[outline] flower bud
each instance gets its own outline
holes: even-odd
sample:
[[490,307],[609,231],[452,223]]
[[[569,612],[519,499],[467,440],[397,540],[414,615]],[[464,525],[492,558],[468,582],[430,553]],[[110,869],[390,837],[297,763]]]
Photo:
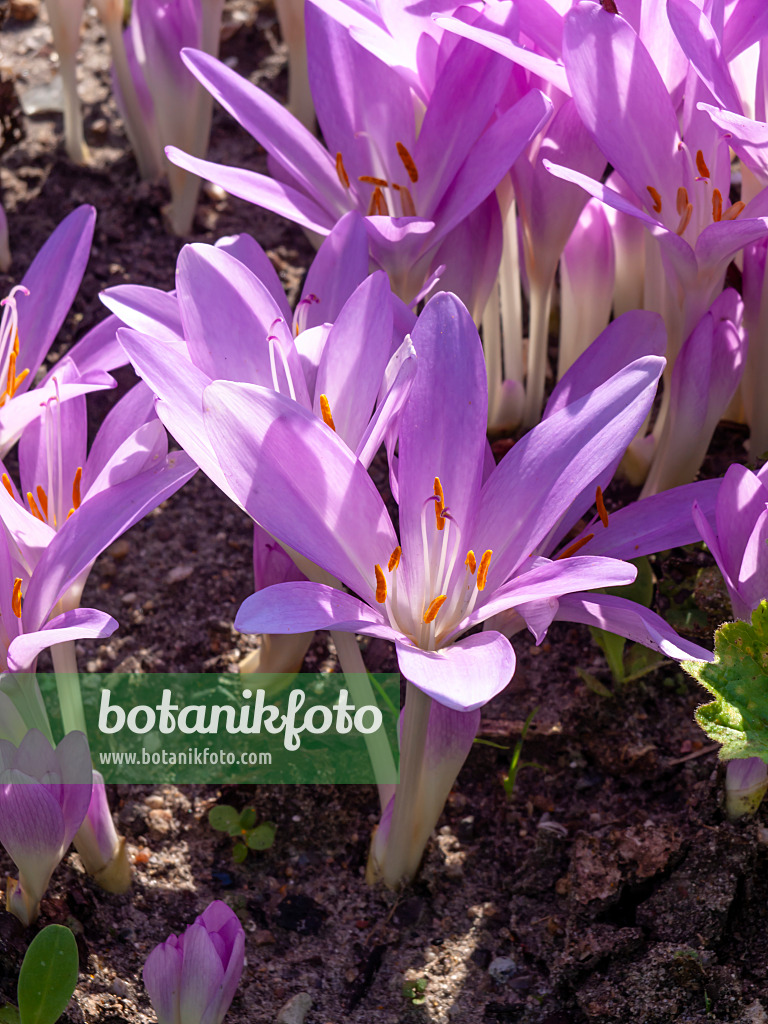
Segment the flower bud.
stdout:
[[118,893],[126,892],[131,884],[131,870],[125,847],[125,840],[116,831],[107,799],[106,788],[101,774],[94,769],[91,799],[86,816],[74,839],[74,844],[86,870],[102,888],[109,892]]
[[181,936],[172,935],[150,953],[143,970],[144,983],[160,1024],[221,1024],[238,985],[244,964],[244,931],[236,915],[224,902],[214,901]]
[[91,762],[87,739],[81,731],[68,733],[54,750],[46,737],[39,730],[31,729],[17,746],[6,740],[0,740],[0,841],[18,868],[19,880],[8,879],[6,905],[24,924],[31,924],[38,915],[40,901],[46,890],[52,874],[66,851],[87,812],[92,788]]

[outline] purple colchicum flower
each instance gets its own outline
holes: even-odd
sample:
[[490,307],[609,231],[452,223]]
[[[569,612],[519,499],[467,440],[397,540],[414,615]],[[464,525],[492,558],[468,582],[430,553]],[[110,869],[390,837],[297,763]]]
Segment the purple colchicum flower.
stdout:
[[[388,272],[394,291],[409,304],[419,295],[444,263],[451,287],[459,287],[468,306],[482,308],[496,274],[500,252],[500,215],[493,192],[521,151],[550,115],[551,104],[539,91],[532,91],[496,118],[496,109],[510,72],[506,61],[466,40],[447,39],[445,52],[435,64],[439,71],[424,112],[403,77],[353,40],[348,29],[310,2],[305,9],[310,79],[316,111],[327,149],[276,101],[219,62],[196,51],[183,51],[184,61],[210,92],[268,151],[275,178],[195,159],[172,147],[166,152],[171,161],[220,185],[229,192],[285,216],[317,235],[326,235],[344,213],[354,209],[365,215],[371,254],[375,264]],[[476,282],[477,267],[486,264],[489,234],[498,241],[492,270]],[[461,226],[468,217],[477,217],[480,229],[470,234]]]
[[3,308],[0,330],[0,456],[4,457],[17,440],[25,426],[39,415],[40,403],[54,393],[53,378],[58,379],[58,395],[63,398],[101,388],[114,387],[115,383],[107,374],[91,365],[86,374],[65,371],[66,360],[62,360],[38,387],[31,390],[36,375],[68,313],[80,285],[88,260],[96,213],[92,206],[82,205],[65,217],[42,246],[21,282],[1,304]]
[[0,841],[18,868],[19,880],[8,878],[5,906],[27,926],[38,917],[40,901],[46,890],[51,877],[86,815],[90,799],[92,782],[90,753],[85,735],[79,732],[69,732],[54,750],[44,734],[34,729],[28,732],[18,747],[6,740],[0,739]]
[[120,893],[126,892],[130,886],[132,873],[125,846],[125,839],[117,834],[109,806],[103,776],[94,769],[91,797],[85,818],[74,838],[74,844],[86,870],[102,888],[109,892]]
[[223,901],[214,901],[181,936],[172,935],[149,954],[143,970],[143,979],[159,1024],[221,1024],[232,1001],[244,967],[244,930],[234,912]]
[[[664,360],[648,354],[621,368],[615,346],[604,346],[612,368],[594,388],[588,373],[565,395],[571,381],[563,382],[556,408],[485,478],[487,394],[482,348],[470,316],[454,295],[440,294],[428,303],[412,334],[419,367],[400,425],[397,467],[400,532],[399,540],[383,502],[364,469],[329,428],[280,396],[263,388],[218,381],[205,390],[205,419],[210,440],[241,503],[273,536],[343,581],[353,595],[313,582],[286,583],[255,594],[242,605],[235,624],[246,632],[300,632],[321,627],[392,639],[408,686],[403,725],[401,784],[376,836],[372,871],[393,886],[416,872],[423,848],[414,836],[428,836],[477,729],[478,710],[507,684],[514,670],[514,652],[506,637],[492,629],[466,636],[466,631],[505,610],[515,609],[541,640],[562,595],[634,580],[635,569],[625,563],[562,552],[559,562],[540,555],[567,519],[572,525],[591,504],[596,485],[606,484],[651,403]],[[651,645],[680,643],[685,657],[702,649],[684,643],[657,617],[639,608],[635,615]],[[623,605],[615,616],[619,627],[625,622]],[[632,323],[624,340],[634,345]]]
[[[53,609],[66,613],[77,612],[86,578],[95,559],[113,541],[188,480],[197,468],[185,452],[168,452],[167,434],[154,411],[154,395],[141,383],[116,404],[103,423],[88,454],[85,397],[81,395],[61,402],[55,394],[38,409],[38,419],[26,426],[19,445],[20,491],[3,471],[0,504],[3,530],[16,560],[22,568],[17,601],[20,609],[22,593],[25,600],[21,618],[26,627],[29,618],[38,629]],[[85,729],[73,645],[60,644],[52,650],[55,671],[61,676],[59,689],[65,730]],[[24,661],[14,669],[29,667]],[[66,687],[63,674],[71,678]]]

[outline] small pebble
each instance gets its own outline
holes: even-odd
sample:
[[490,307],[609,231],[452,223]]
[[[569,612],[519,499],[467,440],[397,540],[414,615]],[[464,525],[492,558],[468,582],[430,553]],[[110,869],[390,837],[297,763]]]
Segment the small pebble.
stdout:
[[312,998],[308,993],[302,992],[292,997],[279,1011],[274,1024],[303,1024],[304,1021],[312,1005]]
[[517,972],[517,966],[514,960],[508,957],[496,957],[490,964],[488,968],[488,972],[495,981],[503,983],[509,981]]
[[194,566],[190,565],[179,565],[171,569],[165,577],[165,582],[168,584],[174,584],[188,579],[195,571]]
[[113,981],[110,987],[110,991],[114,994],[120,997],[126,997],[130,996],[131,992],[130,988],[126,982],[121,979],[116,977]]

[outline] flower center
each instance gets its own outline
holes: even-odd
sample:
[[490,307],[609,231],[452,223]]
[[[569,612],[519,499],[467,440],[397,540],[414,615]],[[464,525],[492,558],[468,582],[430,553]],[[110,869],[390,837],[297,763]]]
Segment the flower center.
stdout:
[[2,369],[2,376],[0,380],[5,380],[5,389],[0,396],[0,408],[4,405],[7,400],[13,398],[21,383],[25,380],[29,373],[29,369],[24,369],[17,375],[17,362],[19,351],[18,318],[15,295],[18,291],[25,295],[30,295],[26,287],[20,285],[14,287],[8,296],[0,302],[4,308],[2,318],[0,322],[0,365]]
[[[480,592],[485,588],[492,555],[492,550],[486,550],[478,562],[472,549],[466,551],[463,574],[454,572],[462,549],[460,528],[446,506],[440,477],[435,477],[433,494],[423,503],[421,519],[423,570],[423,592],[406,602],[398,595],[398,571],[403,551],[398,545],[391,554],[385,571],[378,563],[374,566],[376,602],[386,606],[390,622],[413,641],[416,646],[426,650],[436,650],[454,634],[459,623],[473,611]],[[434,508],[434,530],[430,526],[431,518],[430,505]]]
[[[372,191],[369,198],[366,212],[366,216],[395,216],[416,217],[417,213],[411,190],[408,185],[389,180],[384,173],[359,175],[357,180],[363,184],[372,186]],[[411,185],[417,184],[419,178],[418,170],[411,154],[402,142],[397,141],[396,150]],[[351,189],[350,179],[345,167],[341,151],[336,153],[336,171],[340,182],[347,191]],[[396,211],[399,202],[400,212]]]

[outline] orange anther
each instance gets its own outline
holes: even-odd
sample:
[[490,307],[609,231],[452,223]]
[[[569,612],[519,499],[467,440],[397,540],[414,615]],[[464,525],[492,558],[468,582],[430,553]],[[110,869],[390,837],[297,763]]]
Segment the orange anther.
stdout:
[[696,164],[699,174],[703,177],[710,178],[710,173],[708,167],[704,159],[703,153],[701,149],[698,149],[696,156]]
[[476,585],[479,591],[482,591],[485,587],[493,550],[490,549],[485,551],[481,558],[478,568]]
[[689,201],[688,194],[686,188],[682,186],[678,188],[676,202],[677,214],[682,215],[685,211]]
[[475,572],[477,564],[476,559],[474,552],[470,549],[467,554],[465,561],[465,566],[473,576]]
[[387,205],[380,187],[376,186],[372,194],[367,214],[369,216],[377,215],[388,216],[388,212]]
[[681,216],[676,232],[678,235],[682,236],[689,224],[691,219],[693,207],[691,203],[689,202]]
[[324,394],[320,394],[320,405],[322,417],[326,425],[335,432],[336,428],[334,422],[331,412],[330,405],[327,396]]
[[566,548],[557,556],[556,561],[570,557],[576,553],[590,541],[595,535],[591,533],[575,541]]
[[387,596],[387,585],[383,570],[379,564],[375,565],[376,588],[376,592],[375,596],[378,603],[385,603]]
[[722,211],[723,203],[721,191],[714,188],[712,196],[712,213],[714,222],[719,222],[722,218]]
[[598,514],[603,526],[607,528],[609,524],[608,512],[607,511],[604,503],[602,489],[598,486],[596,489],[596,506]]
[[653,201],[653,209],[655,213],[660,214],[662,210],[662,200],[659,191],[651,186],[647,186],[647,189]]
[[46,520],[48,519],[48,501],[47,496],[42,486],[38,485],[36,489],[39,506]]
[[11,497],[15,499],[13,489],[9,478],[7,473],[3,473],[2,478],[2,483],[5,488]]
[[436,527],[438,531],[444,530],[445,521],[443,515],[445,507],[443,489],[439,477],[434,477],[434,497],[437,499],[435,503]]
[[20,619],[21,617],[21,590],[22,582],[21,578],[15,578],[12,594],[12,610],[16,617]]
[[38,507],[32,492],[27,492],[27,498],[29,505],[31,513],[37,518],[41,521],[45,521],[43,516],[40,511]]
[[401,556],[401,547],[397,545],[390,556],[388,563],[388,571],[391,572],[398,568]]
[[431,623],[436,617],[440,609],[446,600],[448,595],[443,594],[432,600],[423,618],[423,622],[427,624]]
[[82,467],[78,467],[74,476],[72,493],[73,505],[73,509],[79,509],[81,502],[81,489]]
[[370,184],[384,188],[388,187],[388,182],[384,179],[368,175],[363,175],[358,177],[359,182]]
[[396,147],[401,160],[412,183],[418,182],[418,172],[412,157],[406,148],[401,142],[397,142]]
[[738,201],[731,205],[722,215],[722,220],[734,220],[741,214],[744,209],[746,204],[742,201]]
[[349,189],[350,185],[350,181],[344,165],[341,152],[339,151],[336,155],[336,172],[342,186]]

